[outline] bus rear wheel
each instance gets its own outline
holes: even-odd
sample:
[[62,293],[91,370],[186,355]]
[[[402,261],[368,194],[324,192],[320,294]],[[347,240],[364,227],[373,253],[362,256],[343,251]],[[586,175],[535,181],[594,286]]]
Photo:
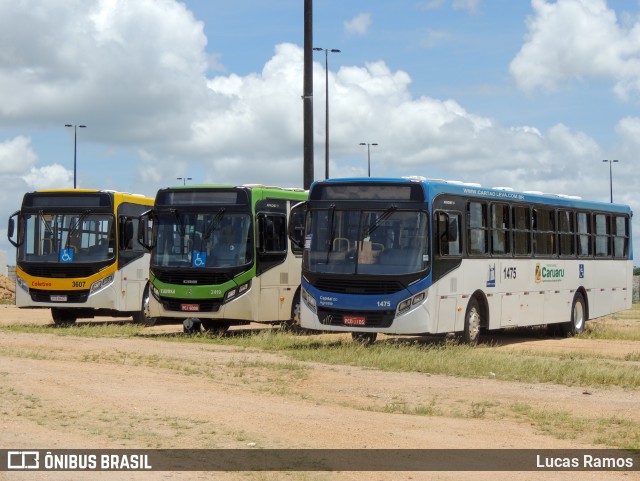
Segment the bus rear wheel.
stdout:
[[51,311],[52,317],[55,325],[60,326],[65,326],[74,324],[77,320],[77,316],[70,309],[56,308],[52,308]]
[[562,332],[566,337],[574,336],[584,331],[586,320],[586,304],[583,295],[579,292],[577,292],[574,297],[571,312],[571,320],[561,325]]
[[300,292],[297,292],[293,300],[291,311],[291,315],[290,319],[286,320],[281,323],[281,327],[284,331],[295,334],[304,333],[308,331],[300,326]]
[[479,304],[476,298],[472,298],[469,303],[465,315],[464,330],[457,335],[461,342],[473,346],[477,345],[480,337],[481,313]]
[[148,285],[145,289],[144,294],[142,299],[142,303],[141,310],[137,312],[133,315],[133,320],[135,323],[150,327],[156,325],[156,318],[150,317],[149,300],[149,289]]

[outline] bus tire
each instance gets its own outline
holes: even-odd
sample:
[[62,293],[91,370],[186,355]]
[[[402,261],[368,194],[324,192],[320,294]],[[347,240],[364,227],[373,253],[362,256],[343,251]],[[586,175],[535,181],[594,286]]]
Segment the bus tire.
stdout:
[[155,325],[157,320],[150,316],[149,303],[149,286],[147,286],[144,291],[142,302],[141,310],[133,315],[133,321],[138,324],[149,327]]
[[292,304],[291,311],[291,315],[290,319],[282,322],[281,325],[282,329],[290,333],[298,334],[306,332],[306,330],[300,326],[300,310],[301,306],[300,291],[298,291],[294,297]]
[[474,296],[468,304],[465,315],[464,330],[460,333],[457,336],[461,342],[475,347],[479,342],[481,322],[482,320],[480,307],[477,300]]
[[183,322],[183,332],[186,334],[196,334],[200,332],[201,328],[201,323],[200,319],[196,318],[186,318]]
[[56,326],[66,326],[71,325],[76,323],[77,317],[72,310],[60,308],[51,308],[51,312],[53,321]]
[[221,336],[225,334],[231,325],[230,323],[214,319],[201,319],[201,323],[203,330],[212,334]]
[[576,292],[573,301],[571,311],[571,320],[561,325],[562,333],[568,337],[574,336],[584,331],[586,320],[586,304],[582,293]]
[[377,336],[377,332],[352,332],[351,335],[353,340],[362,344],[366,345],[370,345],[376,342]]

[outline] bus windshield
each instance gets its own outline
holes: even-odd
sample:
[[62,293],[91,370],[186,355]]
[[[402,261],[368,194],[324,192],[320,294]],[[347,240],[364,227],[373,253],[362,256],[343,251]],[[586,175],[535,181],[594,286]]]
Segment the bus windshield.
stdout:
[[86,262],[101,262],[115,257],[115,241],[114,216],[110,214],[96,214],[87,211],[83,213],[65,214],[26,214],[24,218],[24,241],[18,250],[18,260],[29,262],[49,262],[53,263]]
[[175,209],[157,214],[157,244],[151,261],[153,266],[161,267],[216,268],[241,266],[251,262],[253,257],[251,229],[251,219],[249,213],[225,213],[224,206],[212,212],[202,213],[187,212]]
[[326,209],[313,210],[308,218],[307,239],[308,250],[303,260],[304,266],[309,272],[324,273],[388,275],[410,274],[427,270],[429,265],[427,213],[423,211],[398,210],[394,207],[377,210],[344,210],[332,206]]

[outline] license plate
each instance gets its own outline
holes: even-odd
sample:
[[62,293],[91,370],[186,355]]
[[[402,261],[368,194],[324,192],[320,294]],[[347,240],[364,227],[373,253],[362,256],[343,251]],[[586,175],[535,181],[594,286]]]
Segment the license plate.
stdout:
[[197,304],[181,304],[181,310],[184,311],[199,311],[199,305]]
[[67,296],[65,295],[51,295],[50,297],[50,301],[53,302],[67,302]]
[[353,326],[365,326],[366,324],[366,319],[365,317],[357,316],[345,316],[344,315],[343,320],[344,325]]

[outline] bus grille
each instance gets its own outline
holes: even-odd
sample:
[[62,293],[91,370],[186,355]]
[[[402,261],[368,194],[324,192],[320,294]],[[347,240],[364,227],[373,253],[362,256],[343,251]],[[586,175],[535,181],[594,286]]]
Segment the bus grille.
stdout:
[[[217,312],[222,304],[222,300],[215,300],[173,299],[161,298],[160,301],[165,310],[176,312],[189,312],[193,313],[194,317],[197,317],[198,312]],[[181,306],[183,305],[198,306],[198,310],[191,311],[183,310]]]
[[400,291],[404,289],[403,284],[397,281],[389,280],[365,280],[360,278],[352,279],[323,279],[311,284],[319,290],[328,292],[346,294],[392,294]]
[[74,264],[69,266],[58,264],[49,266],[39,265],[35,266],[26,264],[20,264],[20,268],[26,273],[31,276],[46,278],[85,278],[95,274],[105,267],[104,264],[96,265],[90,265]]
[[75,291],[55,291],[34,289],[30,288],[29,291],[32,301],[37,302],[51,302],[51,296],[66,296],[67,301],[59,302],[60,304],[69,303],[86,303],[89,295],[89,290]]
[[158,280],[164,283],[178,285],[219,285],[231,280],[231,276],[227,273],[222,272],[216,273],[203,273],[190,271],[188,272],[182,272],[160,271],[154,270],[153,273]]
[[340,326],[344,326],[344,315],[359,317],[364,317],[366,320],[366,325],[362,327],[382,328],[386,328],[391,326],[395,317],[395,311],[362,311],[358,312],[323,309],[318,309],[319,322],[325,325]]

